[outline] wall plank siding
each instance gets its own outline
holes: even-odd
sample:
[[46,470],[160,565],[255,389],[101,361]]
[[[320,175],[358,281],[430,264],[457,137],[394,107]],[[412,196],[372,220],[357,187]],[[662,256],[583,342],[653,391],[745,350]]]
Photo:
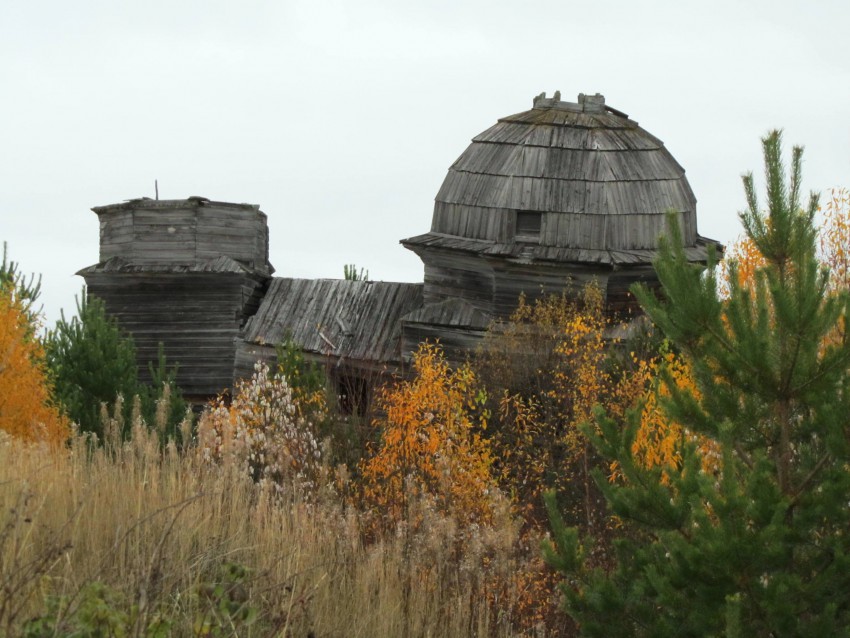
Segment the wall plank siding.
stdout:
[[84,271],[88,294],[103,299],[107,312],[116,318],[121,329],[132,335],[136,346],[140,380],[151,383],[147,363],[156,364],[159,343],[163,344],[169,363],[179,365],[178,383],[185,394],[192,396],[212,396],[232,386],[235,340],[248,317],[255,311],[268,278],[245,272],[216,273],[212,272],[122,272],[113,268],[107,271],[94,267]]
[[158,200],[142,199],[93,209],[100,219],[101,235],[100,261],[105,262],[114,257],[120,257],[134,264],[162,265],[187,264],[211,259],[225,255],[252,268],[270,273],[268,262],[268,232],[265,214],[253,205],[212,202],[199,197],[187,200]]
[[191,397],[210,397],[231,386],[237,337],[247,321],[258,309],[272,272],[268,259],[268,232],[265,215],[257,206],[208,201],[201,197],[184,200],[133,200],[119,204],[93,208],[100,220],[101,262],[79,272],[86,280],[89,294],[103,299],[108,312],[116,318],[120,327],[133,336],[137,351],[140,379],[150,383],[148,363],[156,363],[159,343],[163,344],[169,363],[179,363],[178,383],[185,394]]

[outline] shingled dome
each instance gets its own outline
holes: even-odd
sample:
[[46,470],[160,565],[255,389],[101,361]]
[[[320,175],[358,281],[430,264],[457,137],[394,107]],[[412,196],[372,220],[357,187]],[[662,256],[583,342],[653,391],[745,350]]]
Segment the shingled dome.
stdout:
[[[661,142],[620,111],[606,105],[603,95],[579,95],[577,103],[562,101],[558,92],[551,98],[536,96],[531,110],[506,117],[476,137],[451,167],[436,197],[430,232],[401,242],[420,256],[425,264],[426,303],[437,302],[458,295],[485,311],[503,314],[519,292],[534,294],[541,284],[554,291],[563,275],[577,281],[594,275],[621,304],[631,282],[651,278],[651,264],[657,254],[659,238],[667,228],[667,211],[678,213],[689,260],[705,262],[707,245],[715,243],[697,235],[696,199],[683,170]],[[625,269],[632,274],[608,278],[608,274]],[[489,292],[469,297],[474,285],[479,292],[489,286]],[[514,266],[524,263],[524,274]]]
[[682,169],[660,140],[643,129],[627,115],[606,105],[603,95],[579,95],[577,103],[561,101],[558,93],[552,98],[537,96],[531,110],[503,118],[479,135],[451,167],[436,197],[431,233],[404,241],[408,243],[434,243],[433,233],[445,239],[435,242],[452,248],[451,236],[483,243],[477,246],[471,243],[454,246],[494,254],[516,251],[515,243],[535,243],[534,258],[591,263],[650,262],[666,225],[665,212],[674,209],[679,215],[687,246],[697,247],[696,200]]

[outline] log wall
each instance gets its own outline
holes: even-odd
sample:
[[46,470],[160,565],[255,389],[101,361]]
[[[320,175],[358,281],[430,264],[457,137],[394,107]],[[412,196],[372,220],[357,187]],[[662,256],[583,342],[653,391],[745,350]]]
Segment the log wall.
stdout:
[[185,396],[205,398],[215,395],[232,386],[236,339],[247,318],[256,311],[265,286],[265,278],[233,273],[90,273],[85,275],[89,294],[103,300],[108,313],[116,318],[121,329],[132,335],[136,346],[140,380],[150,384],[149,363],[156,365],[159,342],[163,344],[169,365],[178,364],[178,383]]

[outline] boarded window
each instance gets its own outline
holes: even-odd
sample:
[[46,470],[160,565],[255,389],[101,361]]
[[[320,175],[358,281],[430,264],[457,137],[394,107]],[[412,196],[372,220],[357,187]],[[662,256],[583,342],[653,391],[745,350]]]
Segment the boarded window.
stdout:
[[515,235],[517,240],[524,241],[539,241],[541,229],[541,219],[542,215],[540,212],[524,211],[517,211],[516,216],[516,230]]

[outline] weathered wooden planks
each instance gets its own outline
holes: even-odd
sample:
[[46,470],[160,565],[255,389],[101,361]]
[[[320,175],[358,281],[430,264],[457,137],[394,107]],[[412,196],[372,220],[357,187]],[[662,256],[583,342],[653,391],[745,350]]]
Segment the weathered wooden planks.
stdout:
[[213,202],[200,198],[190,198],[186,200],[160,200],[140,199],[114,205],[93,208],[100,221],[100,262],[119,257],[137,265],[169,265],[202,262],[225,255],[253,269],[271,273],[268,261],[268,231],[265,214],[254,205]]
[[143,376],[161,341],[170,359],[181,363],[180,383],[190,396],[210,396],[250,373],[256,360],[274,360],[274,345],[291,337],[310,360],[326,362],[331,378],[350,381],[402,367],[421,340],[439,340],[452,362],[460,362],[475,347],[492,320],[508,316],[521,293],[529,297],[576,290],[594,280],[604,291],[609,312],[628,314],[637,308],[628,287],[636,281],[658,285],[652,266],[670,209],[678,215],[689,261],[704,261],[713,242],[697,234],[696,200],[681,167],[660,141],[598,95],[581,95],[576,103],[538,96],[531,110],[505,117],[477,137],[452,165],[436,197],[430,232],[401,241],[424,262],[424,284],[287,279],[269,279],[273,269],[268,262],[269,237],[265,214],[256,206],[215,202],[196,197],[169,201],[137,200],[93,209],[100,219],[101,262],[83,271],[91,293],[102,297],[124,328],[135,335]]
[[657,255],[660,237],[667,229],[667,212],[677,213],[689,260],[705,262],[710,242],[697,235],[696,200],[682,168],[660,141],[621,112],[606,106],[602,95],[580,96],[576,104],[538,96],[531,110],[505,117],[476,137],[450,168],[435,200],[431,232],[401,241],[418,254],[425,264],[425,302],[430,304],[457,297],[484,311],[503,317],[520,292],[555,291],[568,279],[581,282],[594,277],[605,286],[613,309],[632,303],[626,291],[631,275],[609,280],[611,273],[624,269],[643,279]]
[[[81,272],[86,279],[88,294],[103,299],[107,311],[116,318],[120,327],[133,336],[136,347],[140,379],[148,384],[151,380],[148,370],[148,363],[157,364],[158,345],[162,342],[169,364],[179,364],[178,383],[185,394],[192,396],[213,396],[231,386],[237,335],[248,317],[255,312],[266,283],[266,277],[248,272],[204,270],[202,265],[192,272],[179,267],[170,272],[164,269],[157,271],[152,266],[124,266],[123,270],[113,263],[110,268],[91,267]],[[221,266],[225,258],[212,266]]]
[[[511,222],[516,211],[538,211],[544,214],[540,243],[546,246],[621,251],[654,249],[664,228],[667,209],[680,213],[687,243],[693,246],[696,240],[696,200],[687,182],[684,171],[660,141],[619,111],[605,107],[603,96],[588,96],[576,103],[538,98],[534,109],[504,118],[478,136],[452,165],[436,197],[431,232],[508,244],[516,241]],[[622,217],[613,222],[606,218]]]
[[247,323],[240,339],[247,345],[237,353],[236,372],[237,378],[250,372],[251,351],[262,352],[254,346],[271,347],[289,337],[305,351],[334,361],[370,369],[401,361],[401,317],[421,306],[423,286],[418,284],[320,279],[316,280],[276,278],[272,282],[257,312]]
[[179,364],[178,383],[185,394],[195,398],[211,397],[231,386],[237,338],[247,319],[257,311],[272,271],[268,258],[268,232],[265,215],[257,206],[216,202],[194,197],[184,200],[137,200],[93,209],[100,219],[100,263],[78,272],[86,279],[89,294],[103,299],[107,310],[135,340],[141,381],[150,382],[149,363],[156,364],[159,344],[163,345],[169,364]]

